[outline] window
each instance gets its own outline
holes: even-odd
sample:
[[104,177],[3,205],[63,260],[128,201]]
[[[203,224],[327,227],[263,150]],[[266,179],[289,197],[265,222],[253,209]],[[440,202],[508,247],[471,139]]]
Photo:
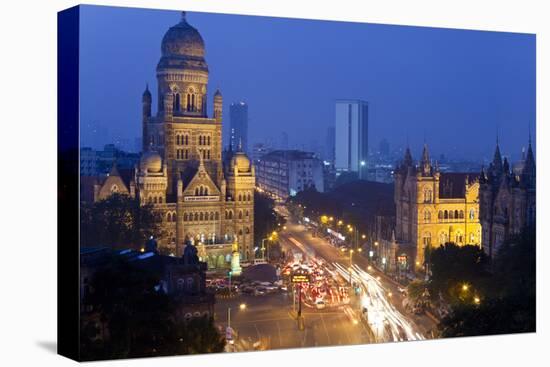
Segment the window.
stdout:
[[174,111],[179,111],[180,109],[180,94],[178,93],[175,94]]
[[186,222],[184,221],[188,221],[188,214],[186,213],[184,213],[183,221]]
[[451,209],[451,211],[449,211],[449,219],[454,219],[454,213]]
[[438,213],[438,219],[441,220],[443,219],[443,213],[444,212],[440,211]]
[[470,209],[469,215],[469,219],[472,220],[476,219],[475,218],[475,211],[474,209]]
[[440,243],[440,245],[443,245],[447,243],[448,241],[448,234],[444,232],[441,232],[439,237]]
[[444,219],[448,219],[449,217],[448,212],[446,209],[444,212]]
[[429,210],[425,210],[424,213],[424,220],[427,224],[428,223],[431,221],[431,214]]
[[200,221],[203,221],[204,219],[204,215],[202,211],[200,214]]
[[242,219],[242,210],[239,210],[239,213],[238,218],[241,219]]
[[428,188],[427,187],[424,191],[424,202],[429,203],[433,202],[432,201],[432,190]]
[[423,243],[424,247],[431,245],[431,233],[429,232],[425,232],[423,236]]
[[464,219],[464,212],[462,209],[459,213],[459,217],[460,219]]

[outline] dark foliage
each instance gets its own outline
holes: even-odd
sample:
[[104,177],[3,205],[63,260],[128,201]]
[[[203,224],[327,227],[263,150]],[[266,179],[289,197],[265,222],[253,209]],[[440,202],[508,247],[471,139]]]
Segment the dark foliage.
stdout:
[[505,242],[498,253],[491,268],[492,275],[487,282],[480,297],[480,303],[476,305],[469,302],[458,303],[453,306],[450,314],[442,320],[439,327],[442,336],[446,337],[534,332],[536,328],[536,272],[535,268],[536,250],[536,243],[535,228],[530,227]]
[[[476,292],[485,292],[490,274],[487,269],[488,265],[488,258],[480,247],[471,245],[462,246],[458,246],[452,243],[448,243],[433,250],[427,247],[426,256],[429,261],[429,265],[431,270],[430,289],[431,294],[435,296],[441,293],[445,300],[453,304],[460,302],[470,301],[476,296]],[[463,285],[468,286],[466,291],[462,289]]]
[[138,248],[142,246],[150,235],[157,237],[162,235],[159,224],[160,219],[153,210],[150,204],[142,205],[136,200],[126,195],[114,194],[107,199],[91,204],[81,204],[81,246],[108,246],[116,248],[123,247],[129,247]]
[[211,318],[194,319],[188,322],[179,321],[176,317],[177,302],[164,293],[154,290],[159,281],[153,274],[120,260],[113,260],[110,264],[96,273],[91,281],[91,292],[83,301],[83,311],[81,321],[81,358],[85,360],[127,358],[217,352],[222,352],[225,342],[216,329]]
[[264,194],[255,191],[254,198],[254,237],[257,243],[260,243],[262,239],[267,237],[274,231],[278,231],[280,226],[284,225],[285,221],[283,217],[279,216],[274,210],[275,203],[271,198]]

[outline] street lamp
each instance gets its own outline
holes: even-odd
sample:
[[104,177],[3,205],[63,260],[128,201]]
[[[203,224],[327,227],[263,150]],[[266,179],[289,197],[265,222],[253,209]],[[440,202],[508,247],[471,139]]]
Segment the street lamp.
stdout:
[[240,310],[245,310],[247,307],[248,306],[244,303],[241,303],[239,306]]

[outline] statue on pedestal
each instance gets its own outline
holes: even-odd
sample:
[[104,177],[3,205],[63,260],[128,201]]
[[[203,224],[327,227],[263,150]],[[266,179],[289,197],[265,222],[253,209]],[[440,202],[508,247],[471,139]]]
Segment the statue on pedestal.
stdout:
[[238,250],[238,244],[236,238],[232,246],[231,270],[233,276],[234,275],[239,275],[242,273],[242,269],[240,265],[240,254]]

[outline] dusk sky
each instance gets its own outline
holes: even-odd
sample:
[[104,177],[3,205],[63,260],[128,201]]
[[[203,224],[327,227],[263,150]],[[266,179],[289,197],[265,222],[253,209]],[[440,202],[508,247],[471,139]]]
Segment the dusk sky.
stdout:
[[[306,20],[199,13],[187,13],[187,21],[201,33],[206,45],[206,60],[209,66],[208,112],[212,113],[213,92],[220,87],[224,100],[224,132],[229,129],[229,103],[243,100],[249,104],[249,145],[271,138],[277,144],[283,131],[288,133],[291,146],[309,147],[313,139],[320,145],[325,145],[327,128],[334,123],[335,99],[361,99],[369,102],[370,148],[377,148],[381,139],[386,137],[392,149],[405,145],[408,137],[415,159],[419,157],[424,138],[433,153],[479,160],[492,156],[498,127],[502,153],[516,159],[528,140],[529,127],[535,136],[535,35]],[[133,141],[141,135],[141,96],[148,82],[155,102],[157,97],[155,69],[160,57],[160,47],[163,34],[180,20],[180,12],[108,7],[83,6],[81,15],[81,145],[100,148],[117,136]],[[89,129],[91,122],[102,128],[92,139]]]

